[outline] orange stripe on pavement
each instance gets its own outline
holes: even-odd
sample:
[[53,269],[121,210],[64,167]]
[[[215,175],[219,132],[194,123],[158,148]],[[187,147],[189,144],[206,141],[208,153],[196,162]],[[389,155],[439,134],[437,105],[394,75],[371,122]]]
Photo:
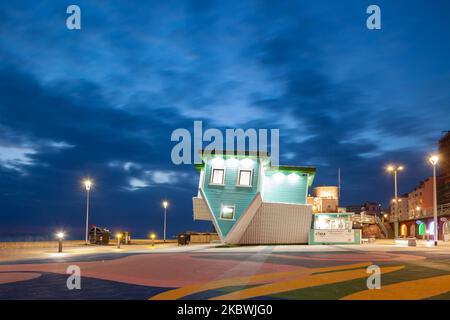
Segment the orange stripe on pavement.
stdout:
[[[365,269],[353,270],[336,272],[319,274],[290,280],[267,284],[234,292],[213,298],[212,300],[226,300],[247,299],[255,297],[264,296],[305,288],[347,281],[359,278],[364,278],[369,276]],[[387,273],[396,271],[404,268],[404,266],[398,266],[392,267],[381,268],[381,273]]]
[[381,289],[367,290],[355,293],[344,297],[343,300],[412,300],[423,299],[439,295],[450,291],[450,275],[446,275],[444,276],[440,276],[429,278],[402,282],[381,287]]
[[163,292],[150,298],[150,300],[174,300],[193,294],[204,291],[212,290],[225,287],[244,285],[269,283],[272,281],[280,280],[293,277],[297,278],[300,276],[307,276],[313,273],[324,272],[329,272],[339,270],[365,267],[372,264],[370,262],[356,264],[344,265],[328,267],[314,268],[299,267],[293,271],[270,273],[242,277],[238,277],[195,284]]

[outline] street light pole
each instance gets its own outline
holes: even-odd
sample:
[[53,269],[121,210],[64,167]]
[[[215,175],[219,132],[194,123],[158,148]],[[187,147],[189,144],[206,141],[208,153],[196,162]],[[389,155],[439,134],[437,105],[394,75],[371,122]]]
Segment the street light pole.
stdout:
[[58,232],[56,235],[58,239],[58,252],[61,253],[62,251],[63,246],[62,242],[65,235],[64,232]]
[[395,193],[395,221],[394,219],[395,238],[399,237],[398,236],[399,230],[399,224],[398,219],[399,221],[398,206],[398,185],[397,174],[397,170],[394,170],[394,181],[395,187],[394,185]]
[[85,245],[88,245],[88,235],[89,217],[89,205],[90,195],[90,191],[92,184],[93,183],[89,180],[85,180],[84,183],[86,190],[86,217],[85,236]]
[[164,232],[163,241],[166,242],[166,212],[168,205],[168,201],[163,201],[164,213]]
[[438,244],[438,235],[439,237],[438,230],[437,207],[437,192],[436,171],[436,167],[438,163],[439,159],[439,155],[433,155],[429,158],[429,162],[432,164],[433,168],[433,205],[434,225],[434,245],[437,246]]
[[403,171],[404,167],[400,165],[400,166],[389,165],[387,168],[388,173],[389,172],[393,172],[394,174],[394,181],[395,203],[394,208],[395,212],[394,221],[394,230],[395,238],[399,237],[398,236],[399,226],[399,221],[398,194],[398,171]]

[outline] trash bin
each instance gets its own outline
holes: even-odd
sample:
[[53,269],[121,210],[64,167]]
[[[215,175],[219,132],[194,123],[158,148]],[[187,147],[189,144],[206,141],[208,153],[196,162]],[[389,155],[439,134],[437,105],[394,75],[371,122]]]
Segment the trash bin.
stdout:
[[186,234],[184,233],[182,233],[178,235],[178,245],[187,245],[188,243],[188,238]]
[[111,232],[107,229],[94,226],[93,225],[90,231],[89,238],[91,244],[104,245],[108,245],[109,243]]

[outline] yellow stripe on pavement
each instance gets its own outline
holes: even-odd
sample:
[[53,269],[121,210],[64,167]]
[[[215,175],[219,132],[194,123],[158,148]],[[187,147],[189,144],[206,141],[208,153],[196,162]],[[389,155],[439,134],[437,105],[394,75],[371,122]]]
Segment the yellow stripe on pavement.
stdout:
[[[230,293],[213,298],[212,300],[229,300],[246,299],[280,293],[305,288],[342,282],[360,278],[364,278],[369,276],[365,269],[353,270],[336,272],[319,274],[290,280],[267,284]],[[389,267],[381,268],[381,274],[385,273],[394,272],[404,268],[404,266],[397,266],[393,267]]]
[[175,300],[195,293],[227,287],[233,286],[257,284],[267,283],[281,279],[292,277],[307,276],[313,273],[324,272],[328,272],[348,269],[365,267],[371,265],[371,262],[364,262],[366,263],[361,263],[328,267],[312,268],[301,267],[291,271],[270,273],[242,277],[238,277],[226,279],[222,279],[208,282],[195,284],[163,292],[150,298],[150,300]]
[[367,290],[355,293],[347,296],[341,299],[348,300],[412,300],[423,299],[439,295],[450,291],[450,275],[446,275],[444,276],[440,276],[429,278],[416,280],[406,281],[381,287],[381,289]]

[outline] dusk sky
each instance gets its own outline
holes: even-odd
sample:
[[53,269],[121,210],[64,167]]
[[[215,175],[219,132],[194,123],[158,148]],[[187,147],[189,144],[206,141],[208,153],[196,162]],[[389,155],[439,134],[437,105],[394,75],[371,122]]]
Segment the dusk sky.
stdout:
[[[425,157],[435,149],[443,130],[450,130],[450,1],[179,1],[2,1],[0,13],[0,239],[12,239],[16,236],[37,238],[49,236],[62,227],[71,238],[83,238],[85,218],[85,193],[81,182],[86,176],[93,179],[90,222],[114,230],[128,230],[141,238],[153,230],[161,235],[163,218],[162,199],[169,199],[168,236],[186,230],[211,231],[210,223],[193,221],[192,198],[197,194],[198,174],[192,165],[174,165],[171,160],[171,133],[178,128],[193,130],[194,120],[202,120],[204,128],[280,128],[280,164],[317,166],[315,185],[337,185],[337,170],[341,168],[342,180],[341,205],[376,201],[386,206],[393,193],[393,178],[383,170],[390,161],[404,164],[406,169],[399,177],[400,194],[406,192],[432,173]],[[67,30],[66,9],[71,3],[81,7],[81,30]],[[381,7],[381,30],[368,30],[366,9],[371,3]]]

